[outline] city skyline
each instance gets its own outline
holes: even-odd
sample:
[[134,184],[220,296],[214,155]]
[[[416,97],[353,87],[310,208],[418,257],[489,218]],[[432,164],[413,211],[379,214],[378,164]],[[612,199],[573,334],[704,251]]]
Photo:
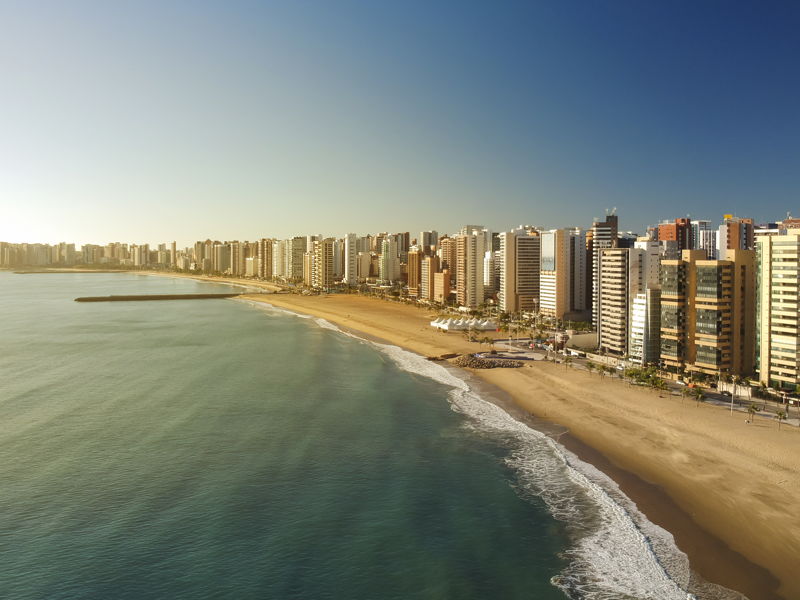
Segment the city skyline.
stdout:
[[715,3],[656,5],[558,2],[511,6],[503,12],[474,4],[381,6],[272,4],[268,6],[192,4],[191,9],[151,4],[111,7],[86,3],[0,7],[4,33],[0,46],[8,61],[0,107],[8,120],[0,144],[1,239],[10,242],[54,243],[67,240],[80,244],[116,240],[258,239],[265,232],[283,238],[300,230],[336,233],[382,230],[389,210],[398,231],[428,227],[454,232],[462,222],[480,222],[497,232],[529,221],[540,227],[587,226],[615,206],[625,218],[622,228],[642,233],[647,225],[678,216],[719,220],[727,212],[764,221],[782,217],[796,206],[799,118],[793,104],[799,90],[791,59],[800,48],[795,32],[800,12],[794,4],[777,3],[762,11],[756,5]]
[[[155,247],[166,244],[175,243],[181,249],[188,248],[198,242],[209,241],[225,243],[238,242],[256,242],[263,239],[278,240],[298,237],[318,236],[324,238],[330,237],[342,240],[351,235],[361,236],[393,235],[407,232],[412,240],[417,233],[438,232],[442,235],[456,235],[463,225],[457,225],[451,229],[430,227],[428,223],[405,231],[401,228],[387,227],[388,223],[383,222],[381,227],[365,230],[346,229],[336,232],[324,229],[320,231],[298,228],[289,231],[288,235],[277,235],[269,231],[263,231],[251,237],[236,236],[228,238],[217,235],[189,237],[182,241],[168,235],[162,239],[147,239],[141,234],[129,239],[113,239],[107,236],[96,235],[89,241],[84,242],[57,236],[53,241],[0,239],[0,242],[11,244],[37,244],[55,246],[62,244],[70,244],[77,247],[86,246],[104,246],[110,244],[119,244]],[[724,223],[730,218],[752,220],[755,225],[768,225],[783,222],[782,216],[792,222],[795,218],[789,210],[782,215],[772,215],[769,219],[759,222],[748,215],[726,214],[710,219],[698,219],[693,215],[689,218],[678,217],[674,219],[668,218],[653,221],[640,230],[634,230],[627,227],[624,219],[619,226],[619,234],[638,236],[658,235],[658,231],[666,227],[674,227],[675,220],[686,220],[695,224],[700,223],[707,224],[716,232],[716,226]],[[532,222],[508,223],[496,229],[482,223],[481,227],[495,234],[515,231],[519,229],[532,228],[543,231],[562,229],[573,229],[590,230],[593,225],[606,219],[611,215],[619,217],[618,212],[615,207],[605,211],[605,215],[592,217],[584,224],[558,223],[551,226],[545,226]]]

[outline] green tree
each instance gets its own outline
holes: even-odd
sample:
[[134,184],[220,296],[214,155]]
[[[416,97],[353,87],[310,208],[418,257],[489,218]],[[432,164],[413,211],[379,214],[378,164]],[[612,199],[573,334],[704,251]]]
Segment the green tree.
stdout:
[[692,395],[692,389],[685,386],[681,389],[682,404],[683,404],[683,400],[687,398]]
[[753,403],[751,403],[748,407],[748,412],[750,416],[750,421],[752,421],[753,420],[755,415],[758,411],[758,410],[757,406]]
[[787,415],[785,411],[780,410],[776,413],[775,417],[778,421],[778,429],[780,430],[781,425],[781,421],[787,419]]
[[742,386],[744,387],[747,398],[750,400],[752,399],[752,390],[751,379],[748,377],[742,377],[741,380]]
[[587,361],[586,366],[586,368],[590,375],[592,374],[592,373],[595,369],[595,364],[591,361]]
[[705,401],[705,395],[702,389],[698,387],[697,388],[693,388],[693,394],[696,401],[696,405],[698,408],[700,403]]
[[761,394],[764,401],[762,406],[762,410],[765,410],[766,406],[766,401],[769,394],[768,392],[767,385],[765,382],[761,381],[759,385],[759,389]]

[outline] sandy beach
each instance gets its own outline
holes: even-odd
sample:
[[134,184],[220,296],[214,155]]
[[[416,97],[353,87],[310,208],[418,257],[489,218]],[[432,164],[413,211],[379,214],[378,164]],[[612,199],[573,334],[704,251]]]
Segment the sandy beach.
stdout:
[[[651,520],[672,532],[680,548],[689,556],[692,566],[703,578],[746,594],[751,600],[800,598],[800,579],[795,570],[800,552],[800,516],[793,503],[800,494],[800,464],[796,457],[800,442],[800,432],[794,426],[778,428],[776,422],[757,418],[749,426],[740,412],[732,415],[723,409],[631,386],[624,382],[541,361],[519,369],[471,370],[474,375],[508,393],[523,410],[568,428],[577,452],[611,475]],[[440,333],[429,326],[432,311],[356,295],[303,296],[290,294],[254,295],[245,298],[312,315],[426,356],[477,351],[480,345],[466,341],[462,333]]]

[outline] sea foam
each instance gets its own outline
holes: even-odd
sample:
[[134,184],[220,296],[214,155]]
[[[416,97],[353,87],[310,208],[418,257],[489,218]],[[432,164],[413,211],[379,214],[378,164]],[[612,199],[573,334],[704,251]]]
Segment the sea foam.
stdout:
[[307,316],[260,302],[249,302],[258,308],[312,320],[318,326],[372,345],[405,371],[431,379],[450,388],[448,399],[452,410],[468,417],[467,426],[478,434],[499,438],[510,450],[505,462],[516,476],[515,487],[520,496],[541,499],[555,519],[561,522],[574,542],[563,554],[569,565],[550,582],[574,600],[685,600],[696,597],[701,600],[747,600],[739,593],[704,581],[691,571],[687,556],[678,549],[671,534],[648,520],[611,478],[579,458],[549,436],[519,421],[496,404],[483,398],[456,370],[395,346],[369,341],[343,330],[324,319]]

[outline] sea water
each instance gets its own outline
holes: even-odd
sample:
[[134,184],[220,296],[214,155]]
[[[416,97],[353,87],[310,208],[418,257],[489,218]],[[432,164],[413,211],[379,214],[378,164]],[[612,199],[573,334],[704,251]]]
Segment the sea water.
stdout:
[[736,598],[723,589],[698,583],[668,533],[651,524],[606,476],[580,461],[547,436],[513,419],[455,371],[395,347],[360,340],[321,320],[302,318],[265,305],[235,300],[74,303],[75,296],[226,291],[220,284],[129,274],[66,274],[20,275],[0,273],[0,597],[18,599],[188,599],[555,598],[684,600],[689,588],[703,598]]

